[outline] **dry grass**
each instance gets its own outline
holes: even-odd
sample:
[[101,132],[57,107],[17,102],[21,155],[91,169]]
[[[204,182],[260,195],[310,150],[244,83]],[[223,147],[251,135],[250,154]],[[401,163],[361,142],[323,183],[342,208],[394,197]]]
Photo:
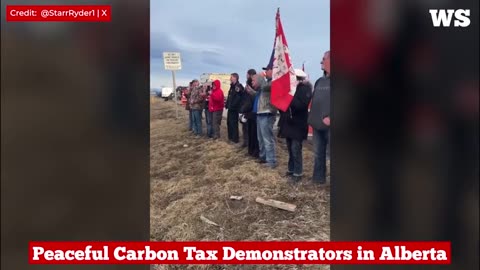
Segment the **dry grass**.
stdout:
[[[313,156],[310,150],[304,149],[304,166],[306,174],[304,181],[296,186],[290,186],[282,176],[285,171],[288,157],[284,144],[278,143],[277,154],[279,165],[276,170],[266,170],[246,156],[245,150],[240,151],[234,146],[227,144],[224,140],[213,141],[202,138],[196,140],[187,130],[186,110],[179,108],[180,118],[175,120],[174,103],[158,100],[151,105],[151,209],[151,239],[158,241],[213,240],[251,240],[270,241],[274,240],[297,241],[328,241],[330,232],[329,217],[329,192],[313,186],[309,181],[313,165]],[[254,201],[257,196],[297,204],[297,210],[293,213],[258,204]],[[238,269],[240,266],[154,266],[158,269]],[[240,269],[300,269],[295,266],[241,266]],[[219,227],[208,225],[200,219],[201,214],[221,226]],[[301,268],[320,269],[328,269],[328,266],[301,266]],[[239,201],[228,200],[231,195],[243,196],[243,200]],[[222,122],[222,137],[226,137],[225,122]]]

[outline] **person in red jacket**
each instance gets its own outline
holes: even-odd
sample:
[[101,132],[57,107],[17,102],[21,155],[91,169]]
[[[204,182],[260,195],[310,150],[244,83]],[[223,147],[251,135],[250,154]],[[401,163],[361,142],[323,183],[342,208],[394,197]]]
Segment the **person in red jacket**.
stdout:
[[224,94],[221,88],[221,84],[219,80],[215,80],[212,84],[212,88],[211,93],[209,99],[209,110],[212,114],[213,137],[214,140],[220,138],[220,129],[221,121],[223,116],[224,102]]

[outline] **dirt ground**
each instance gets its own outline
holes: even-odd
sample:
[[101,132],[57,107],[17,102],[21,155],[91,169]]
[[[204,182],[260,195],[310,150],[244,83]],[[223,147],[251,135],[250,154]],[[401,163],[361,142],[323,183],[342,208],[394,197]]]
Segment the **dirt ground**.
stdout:
[[[280,165],[274,170],[264,169],[246,154],[246,150],[241,150],[225,141],[226,133],[226,120],[222,121],[222,140],[214,141],[204,138],[195,139],[187,129],[188,118],[184,109],[179,107],[179,118],[175,120],[175,105],[173,101],[166,102],[160,99],[151,104],[151,120],[150,124],[151,148],[150,156],[151,194],[150,206],[151,222],[151,241],[165,241],[208,240],[217,241],[230,240],[235,241],[248,240],[271,241],[328,241],[330,233],[330,197],[329,190],[321,189],[310,183],[313,165],[313,153],[306,146],[304,150],[304,181],[294,186],[290,185],[284,177],[288,156],[283,140],[277,143],[277,157]],[[329,266],[244,266],[221,265],[211,266],[160,266],[151,266],[154,269],[325,269]],[[255,203],[256,197],[277,200],[297,205],[297,209],[294,213]],[[218,227],[210,225],[201,220],[201,215],[218,224]],[[243,200],[233,201],[228,198],[232,195],[242,196]]]

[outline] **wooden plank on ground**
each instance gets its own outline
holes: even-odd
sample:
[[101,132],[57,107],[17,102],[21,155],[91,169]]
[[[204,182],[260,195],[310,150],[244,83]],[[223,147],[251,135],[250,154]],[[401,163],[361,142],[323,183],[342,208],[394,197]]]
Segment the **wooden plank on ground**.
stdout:
[[230,199],[233,200],[241,200],[244,198],[241,196],[235,196],[234,195],[230,196]]
[[295,211],[296,207],[296,205],[291,204],[275,200],[270,199],[266,200],[262,198],[258,197],[256,198],[256,202],[262,204],[277,208],[288,211],[293,212]]

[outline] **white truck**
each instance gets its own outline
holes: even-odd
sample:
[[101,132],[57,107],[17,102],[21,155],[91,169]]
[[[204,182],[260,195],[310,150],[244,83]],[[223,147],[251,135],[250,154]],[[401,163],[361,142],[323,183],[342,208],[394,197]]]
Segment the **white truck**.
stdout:
[[170,100],[174,98],[174,93],[173,88],[169,87],[163,87],[161,91],[161,97],[166,101]]

